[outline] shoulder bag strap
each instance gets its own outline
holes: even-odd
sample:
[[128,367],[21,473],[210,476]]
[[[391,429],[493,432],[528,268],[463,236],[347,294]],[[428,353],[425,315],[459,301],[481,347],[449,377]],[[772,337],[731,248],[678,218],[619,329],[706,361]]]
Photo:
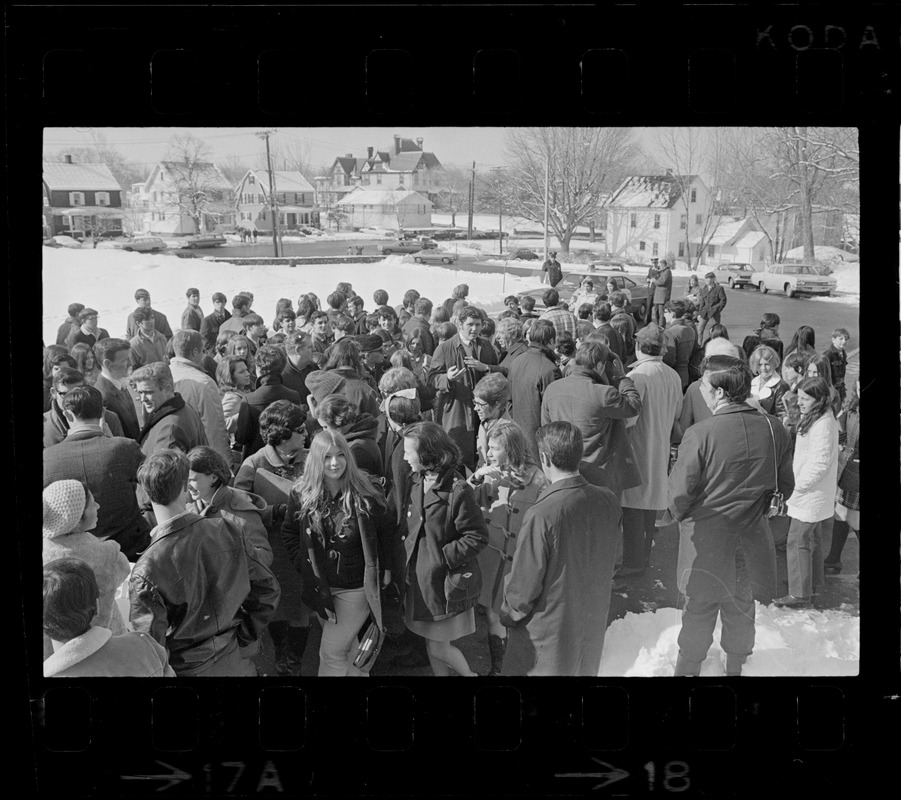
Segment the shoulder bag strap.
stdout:
[[774,474],[775,487],[774,491],[779,492],[778,481],[778,463],[776,453],[776,446],[773,428],[768,414],[763,414],[768,426],[771,434],[771,438],[773,446]]

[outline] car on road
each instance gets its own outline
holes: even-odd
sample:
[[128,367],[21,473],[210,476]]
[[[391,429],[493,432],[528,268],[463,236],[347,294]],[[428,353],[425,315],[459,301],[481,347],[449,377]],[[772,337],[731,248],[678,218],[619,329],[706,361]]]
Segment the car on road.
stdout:
[[[638,283],[630,277],[617,271],[595,270],[588,267],[567,272],[555,287],[561,300],[570,304],[584,277],[590,277],[594,283],[595,290],[599,298],[605,295],[607,279],[611,279],[616,283],[617,289],[627,290],[632,297],[625,310],[639,322],[645,321],[649,291],[647,285]],[[545,309],[543,296],[549,287],[545,285],[538,288],[518,293],[517,297],[532,296],[535,300],[535,311],[539,312]],[[569,308],[575,313],[575,309]]]
[[161,239],[157,237],[137,237],[120,242],[114,242],[115,248],[130,252],[156,252],[167,248],[167,244]]
[[758,292],[766,293],[772,291],[784,292],[788,297],[794,297],[798,295],[819,295],[830,296],[837,286],[837,280],[819,274],[816,266],[809,264],[778,263],[769,265],[762,271],[754,274],[754,281]]
[[184,247],[190,249],[215,247],[224,245],[228,242],[222,234],[199,234],[190,236],[185,240]]
[[742,288],[746,286],[754,285],[756,272],[751,264],[747,263],[721,263],[713,270],[716,275],[717,283],[725,284],[732,288]]
[[540,256],[532,250],[527,248],[518,248],[507,254],[507,260],[540,260]]
[[401,240],[388,244],[378,246],[379,250],[383,255],[400,254],[410,254],[417,253],[423,250],[437,248],[437,244],[429,239],[422,239],[420,240]]
[[432,249],[422,250],[413,254],[413,259],[415,263],[432,264],[451,264],[456,262],[459,257],[456,253]]
[[43,245],[52,248],[70,248],[79,249],[82,247],[82,243],[73,237],[65,235],[56,235],[43,240]]
[[436,240],[451,240],[459,237],[459,233],[467,233],[460,228],[449,228],[445,230],[436,231],[432,233],[432,238]]
[[589,267],[591,267],[609,272],[613,271],[620,272],[627,272],[624,262],[618,259],[605,256],[598,258],[589,262]]

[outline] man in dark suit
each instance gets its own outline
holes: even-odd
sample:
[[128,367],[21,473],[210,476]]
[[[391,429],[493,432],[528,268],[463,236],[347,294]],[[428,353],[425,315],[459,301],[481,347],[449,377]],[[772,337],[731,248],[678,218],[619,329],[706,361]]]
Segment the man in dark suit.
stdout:
[[92,533],[100,539],[116,541],[130,561],[136,561],[139,553],[149,544],[149,526],[140,513],[136,497],[137,471],[144,458],[138,443],[130,438],[104,435],[101,425],[103,406],[100,392],[94,387],[80,386],[71,389],[63,398],[63,411],[69,423],[69,433],[63,441],[43,451],[43,485],[66,479],[78,480],[86,486],[99,505],[98,522]]
[[[47,448],[59,443],[65,439],[69,430],[69,422],[63,411],[62,405],[65,395],[72,389],[85,385],[85,379],[83,374],[77,370],[66,367],[61,369],[53,380],[51,390],[51,409],[43,415],[43,446]],[[104,409],[101,414],[100,425],[103,434],[107,436],[123,436],[123,430],[119,419],[115,413]]]
[[264,344],[257,352],[255,359],[258,378],[257,388],[246,396],[239,410],[235,438],[236,444],[243,447],[242,458],[246,459],[265,446],[259,434],[259,417],[268,405],[277,400],[287,400],[301,406],[300,394],[283,386],[282,372],[287,365],[287,359],[279,347]]
[[129,342],[119,339],[109,339],[98,342],[94,349],[96,361],[101,367],[101,372],[94,384],[101,395],[104,407],[113,412],[119,417],[124,435],[137,441],[140,436],[140,426],[134,401],[127,387],[126,380],[131,360]]

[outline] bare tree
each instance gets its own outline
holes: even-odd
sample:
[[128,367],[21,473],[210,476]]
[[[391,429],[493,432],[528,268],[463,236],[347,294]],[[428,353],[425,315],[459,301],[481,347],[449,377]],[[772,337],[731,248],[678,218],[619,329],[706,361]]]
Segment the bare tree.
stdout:
[[92,130],[91,134],[92,144],[74,148],[64,148],[58,151],[54,160],[63,161],[65,156],[70,155],[75,163],[94,163],[105,164],[110,170],[123,191],[129,189],[132,183],[140,182],[145,177],[145,171],[143,166],[127,160],[114,146],[110,144],[102,131]]
[[218,221],[232,210],[231,189],[226,178],[211,160],[213,151],[208,144],[190,133],[176,134],[171,138],[165,159],[170,181],[175,189],[166,204],[192,220],[196,233],[202,233],[204,220],[208,217]]
[[[313,164],[310,145],[297,139],[288,138],[284,136],[273,136],[271,140],[271,157],[274,170],[299,171],[312,185],[316,176],[321,174]],[[261,168],[266,170],[265,156],[261,156]]]
[[241,160],[241,156],[234,154],[229,154],[219,161],[219,166],[222,173],[232,186],[236,186],[251,167],[245,162]]
[[451,226],[456,227],[456,214],[466,208],[468,201],[468,190],[470,174],[468,172],[455,167],[443,167],[438,178],[439,187],[436,193],[436,206],[438,210],[451,213],[452,219]]
[[[706,129],[694,127],[673,127],[660,129],[656,138],[658,148],[672,171],[672,179],[679,192],[679,204],[684,211],[686,224],[684,230],[687,253],[690,269],[697,270],[704,252],[714,236],[723,217],[723,205],[715,200],[721,179],[724,143],[720,128]],[[709,193],[707,204],[691,203],[692,182],[703,172],[707,176]],[[700,223],[692,220],[700,214]],[[692,242],[695,246],[693,253]]]
[[543,222],[545,211],[545,173],[548,177],[548,226],[559,241],[562,253],[566,258],[575,229],[595,218],[600,196],[618,183],[638,156],[639,151],[632,128],[566,127],[511,128],[506,134],[505,153],[508,164],[512,205],[515,213],[530,220]]

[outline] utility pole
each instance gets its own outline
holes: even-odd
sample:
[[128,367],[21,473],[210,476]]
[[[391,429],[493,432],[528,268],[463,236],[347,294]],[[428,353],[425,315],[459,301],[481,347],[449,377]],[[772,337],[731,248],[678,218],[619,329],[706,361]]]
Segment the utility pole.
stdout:
[[544,208],[544,244],[545,260],[549,259],[549,231],[548,227],[549,217],[549,174],[550,150],[546,153],[545,174],[545,185]]
[[473,160],[472,173],[469,190],[469,205],[468,228],[468,237],[471,241],[473,234],[473,217],[474,195],[475,170],[476,162]]
[[279,256],[278,220],[277,211],[277,204],[275,195],[274,178],[271,161],[269,138],[276,130],[272,129],[258,132],[255,135],[259,138],[264,138],[266,142],[267,169],[269,176],[270,204],[270,212],[272,216],[272,229],[274,253],[275,257]]
[[498,167],[495,167],[491,170],[494,174],[494,189],[496,196],[498,206],[499,228],[499,254],[503,254],[503,241],[502,214],[503,208],[502,181],[501,177],[502,169]]

